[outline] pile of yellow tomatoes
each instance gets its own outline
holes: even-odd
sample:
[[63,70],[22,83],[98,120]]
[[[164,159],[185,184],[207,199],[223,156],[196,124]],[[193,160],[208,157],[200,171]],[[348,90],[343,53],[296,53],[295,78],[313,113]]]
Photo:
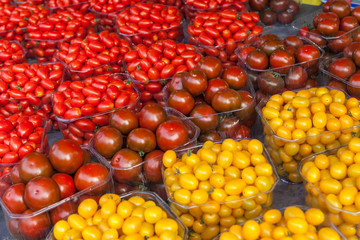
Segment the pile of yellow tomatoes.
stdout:
[[238,141],[227,139],[220,143],[215,143],[207,140],[201,148],[195,148],[178,157],[172,149],[164,153],[163,162],[165,168],[163,173],[165,186],[170,200],[170,207],[190,230],[190,240],[202,239],[206,240],[211,239],[221,232],[227,231],[232,225],[241,223],[247,219],[251,219],[260,215],[264,208],[270,206],[272,202],[272,190],[277,181],[277,177],[272,166],[264,154],[263,144],[257,139],[250,140],[246,139]]
[[360,138],[354,136],[346,147],[341,147],[337,149],[305,159],[301,166],[301,173],[305,181],[305,188],[308,193],[306,200],[311,205],[319,208],[327,212],[331,220],[348,239],[358,239],[357,226],[360,222]]
[[222,233],[219,240],[242,240],[269,239],[300,240],[307,239],[330,240],[340,240],[341,238],[339,234],[335,230],[331,228],[329,223],[321,210],[315,208],[311,208],[304,210],[296,206],[290,206],[285,209],[283,213],[276,209],[271,209],[265,212],[261,221],[249,220],[244,223],[243,226],[237,225],[230,227],[229,232]]
[[109,193],[102,196],[98,202],[91,198],[85,199],[79,204],[77,213],[69,216],[67,221],[61,220],[54,225],[53,236],[58,240],[62,239],[67,240],[81,239],[88,240],[108,240],[112,239],[129,240],[139,240],[143,239],[152,240],[179,240],[183,239],[180,235],[181,231],[177,221],[169,217],[166,211],[153,200],[146,200],[145,197],[133,196],[128,199],[121,199],[119,195]]
[[340,146],[348,143],[352,136],[359,136],[360,130],[360,112],[359,101],[355,98],[347,98],[344,92],[334,89],[329,89],[325,87],[320,87],[297,91],[286,91],[281,94],[277,94],[270,97],[268,101],[260,103],[261,109],[260,113],[265,127],[265,137],[264,142],[267,147],[272,158],[278,164],[277,168],[280,176],[292,182],[301,182],[301,177],[297,170],[299,161],[307,156]]

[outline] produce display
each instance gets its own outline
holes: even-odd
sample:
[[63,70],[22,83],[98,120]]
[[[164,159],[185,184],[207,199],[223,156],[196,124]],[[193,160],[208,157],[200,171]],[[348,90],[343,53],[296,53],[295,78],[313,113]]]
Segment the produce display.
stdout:
[[223,70],[220,60],[214,57],[208,56],[201,59],[196,69],[189,72],[176,74],[169,83],[166,89],[166,105],[175,109],[188,116],[186,119],[191,120],[200,130],[201,134],[199,140],[202,142],[209,140],[215,141],[229,137],[234,138],[241,138],[250,137],[250,132],[247,126],[251,127],[254,122],[255,102],[254,91],[251,82],[247,80],[247,74],[241,67],[235,66],[230,67]]
[[140,184],[147,186],[162,183],[161,164],[161,159],[164,152],[170,149],[175,149],[194,146],[199,135],[199,131],[195,125],[189,120],[183,120],[184,116],[174,109],[162,107],[155,103],[145,105],[138,114],[133,111],[125,109],[119,109],[112,114],[110,118],[110,126],[100,128],[95,134],[90,145],[102,156],[108,160],[114,172],[115,190],[126,187],[137,186]]
[[142,44],[137,45],[134,50],[130,51],[124,55],[124,61],[126,64],[125,69],[128,73],[132,81],[141,93],[141,102],[146,103],[153,100],[160,103],[164,103],[164,93],[162,90],[165,84],[176,74],[190,71],[195,69],[201,58],[201,56],[195,47],[189,44],[177,43],[172,40],[160,40],[148,47]]
[[107,165],[103,165],[100,158],[90,151],[81,147],[71,140],[59,140],[50,149],[48,156],[40,153],[31,153],[27,155],[16,165],[12,169],[10,175],[4,175],[0,180],[0,194],[1,198],[0,202],[7,224],[7,228],[14,238],[27,239],[40,239],[45,237],[51,229],[52,225],[76,212],[76,201],[81,201],[86,198],[97,199],[103,194],[111,190],[112,186],[112,179],[108,176],[113,172]]
[[[87,199],[81,202],[78,207],[77,212],[69,216],[68,220],[61,220],[55,225],[50,240],[54,239],[58,240],[75,238],[94,239],[158,239],[178,240],[187,239],[187,229],[158,196],[152,193],[135,191],[124,195],[108,194],[101,196],[98,202],[93,199]],[[87,222],[92,222],[92,225],[87,225]]]
[[231,226],[228,232],[221,234],[218,240],[225,240],[240,239],[249,240],[263,238],[267,238],[280,239],[289,235],[297,236],[295,235],[303,236],[307,239],[327,239],[340,240],[343,236],[337,231],[331,228],[331,224],[322,211],[315,208],[305,208],[303,209],[297,206],[289,206],[282,211],[275,209],[267,210],[262,216],[260,221],[252,220],[247,220],[242,226],[236,225]]
[[303,176],[305,188],[308,194],[305,199],[309,205],[319,208],[326,212],[331,220],[345,236],[351,239],[359,239],[358,232],[352,230],[360,225],[359,186],[359,164],[358,160],[360,139],[354,136],[346,146],[320,153],[305,159],[300,166],[301,174]]
[[345,47],[353,41],[359,41],[360,33],[359,23],[360,19],[360,7],[350,8],[349,2],[342,0],[331,0],[324,4],[321,11],[314,12],[311,14],[295,21],[293,24],[299,31],[300,35],[306,37],[321,47],[328,47],[330,51],[337,53],[343,51]]
[[311,78],[317,76],[319,71],[319,62],[323,55],[323,50],[305,38],[291,35],[281,39],[276,35],[271,33],[262,35],[258,40],[251,44],[240,46],[237,50],[237,54],[239,58],[241,66],[247,69],[254,78],[258,89],[265,95],[270,95],[282,92],[285,89],[299,89],[308,86],[314,87],[318,84]]
[[89,140],[92,138],[99,127],[109,125],[110,117],[110,113],[120,108],[132,109],[136,108],[139,100],[139,96],[137,91],[132,84],[125,81],[123,75],[117,74],[115,75],[101,75],[88,78],[82,81],[66,81],[61,84],[52,98],[53,106],[53,110],[64,138],[71,139],[81,145],[87,145]]
[[255,139],[245,139],[238,141],[227,139],[220,143],[215,143],[207,140],[204,145],[177,151],[169,150],[164,153],[162,160],[164,166],[163,177],[171,208],[191,231],[194,238],[207,240],[213,238],[219,233],[244,220],[258,217],[264,209],[272,205],[272,192],[278,180],[276,171],[268,159],[261,142]]
[[149,46],[159,40],[164,40],[168,39],[180,41],[183,39],[182,17],[180,11],[176,7],[157,4],[151,2],[143,3],[137,3],[130,8],[122,11],[116,16],[116,24],[119,35],[128,41],[135,45],[143,43],[144,45]]
[[[0,239],[39,240],[248,240],[359,240],[360,208],[358,149],[360,145],[360,85],[357,80],[360,68],[360,8],[348,0],[330,0],[320,6],[308,6],[309,1],[289,0],[0,0],[0,207]],[[305,207],[305,202],[313,208]]]
[[238,61],[235,51],[238,46],[241,46],[243,42],[250,42],[262,32],[262,27],[255,24],[259,21],[259,17],[256,13],[250,12],[251,13],[245,12],[240,14],[235,10],[227,9],[222,11],[211,13],[213,12],[206,12],[197,14],[193,21],[189,23],[187,30],[190,36],[189,42],[199,47],[200,51],[204,54],[217,57],[223,62],[224,66],[235,65]]
[[352,137],[360,135],[360,114],[359,101],[354,98],[348,98],[342,90],[330,89],[322,87],[319,88],[312,88],[296,92],[292,91],[286,91],[281,94],[272,95],[268,100],[264,100],[257,106],[257,110],[265,127],[265,136],[264,141],[271,156],[277,166],[277,170],[280,176],[285,179],[292,182],[301,182],[302,179],[297,169],[299,163],[303,158],[315,153],[319,153],[348,143]]

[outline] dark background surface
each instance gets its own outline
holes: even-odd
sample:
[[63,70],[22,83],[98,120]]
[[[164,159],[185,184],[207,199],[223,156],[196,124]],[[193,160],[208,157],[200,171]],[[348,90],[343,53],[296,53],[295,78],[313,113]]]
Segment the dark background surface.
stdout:
[[[279,181],[274,191],[274,195],[273,206],[275,208],[281,208],[292,205],[305,205],[305,190],[302,184],[289,184]],[[6,223],[1,209],[0,212],[0,240],[6,240],[13,239],[8,232],[6,227]],[[308,14],[319,9],[319,7],[307,5],[301,5],[299,14],[295,17],[298,18]],[[62,139],[62,136],[60,132],[53,131],[49,133],[48,132],[49,147],[55,142],[60,139]],[[274,26],[269,30],[273,33],[276,33],[278,27],[279,35],[282,35],[283,33],[283,29],[285,29],[285,26],[281,26],[279,29],[278,26]],[[286,26],[287,34],[296,34],[295,30],[291,29],[290,30],[291,26]]]

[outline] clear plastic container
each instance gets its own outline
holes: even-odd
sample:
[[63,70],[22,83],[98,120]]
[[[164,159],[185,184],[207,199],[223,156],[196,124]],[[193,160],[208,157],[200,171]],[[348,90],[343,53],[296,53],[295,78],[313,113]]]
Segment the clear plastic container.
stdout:
[[[142,185],[146,188],[150,184],[154,183],[150,179],[145,176],[147,175],[143,173],[142,169],[146,161],[143,162],[130,168],[124,168],[110,167],[113,169],[113,173],[120,176],[124,174],[124,175],[128,172],[139,172],[138,178],[134,180],[130,181],[117,181],[115,176],[114,179],[115,186],[118,184],[126,184],[131,186],[135,186]],[[189,136],[189,141],[183,145],[173,150],[192,147],[196,145],[199,134],[199,130],[197,126],[195,126],[192,122],[188,120],[184,120],[185,116],[178,111],[172,108],[164,108],[167,116],[172,116],[181,119],[183,123],[187,129]],[[94,148],[94,139],[92,138],[89,143],[90,148]],[[161,155],[154,157],[158,160],[163,157]],[[155,159],[149,159],[148,162]],[[112,161],[109,158],[108,161]],[[106,161],[105,159],[104,157],[104,161]]]
[[338,149],[345,146],[342,146],[337,148],[325,151],[325,152],[315,154],[306,158],[302,160],[298,169],[303,179],[303,182],[307,193],[306,200],[307,205],[318,208],[327,213],[330,218],[335,223],[333,224],[339,226],[343,223],[347,223],[353,225],[360,226],[360,211],[350,211],[338,208],[326,199],[326,195],[316,186],[308,181],[301,171],[304,165],[308,162],[314,162],[317,155],[322,154],[328,156],[332,155],[336,155]]
[[[199,125],[200,132],[205,134],[214,131],[218,133],[221,139],[229,138],[233,138],[236,134],[238,130],[240,130],[242,123],[252,118],[256,114],[255,111],[256,102],[255,95],[255,91],[252,84],[251,80],[248,78],[245,86],[237,91],[243,91],[249,93],[252,97],[251,102],[246,106],[235,110],[199,116],[200,117],[194,117],[186,116],[183,120],[190,120],[196,125],[200,119],[205,118],[218,119],[218,124],[211,129],[201,129]],[[163,90],[165,95],[164,100],[165,98],[165,105],[168,106],[168,101],[170,93],[167,85]],[[231,131],[225,126],[231,122],[234,127],[230,127]],[[200,143],[201,141],[199,138],[198,140]]]
[[[178,233],[181,237],[182,240],[184,240],[188,239],[188,230],[186,226],[180,220],[171,210],[165,201],[161,199],[158,195],[152,192],[146,191],[145,192],[141,191],[133,191],[120,195],[120,198],[125,200],[129,199],[133,197],[140,197],[144,199],[146,201],[154,201],[157,207],[158,205],[162,210],[166,212],[168,218],[174,219],[177,222],[178,226]],[[52,232],[50,232],[46,239],[49,240],[56,240]]]
[[[234,209],[237,221],[241,222],[247,219],[252,219],[261,216],[262,212],[269,208],[272,203],[273,192],[279,180],[275,167],[271,161],[264,146],[262,153],[268,163],[272,166],[274,182],[271,188],[267,191],[255,194],[249,197],[241,197],[237,199],[220,202],[215,201],[213,202],[197,205],[192,205],[190,206],[177,203],[174,198],[173,193],[169,186],[165,186],[169,204],[173,212],[182,218],[189,214],[194,217],[194,225],[187,225],[190,232],[200,235],[205,233],[207,228],[215,228],[221,231],[222,227],[220,227],[221,223],[213,225],[206,225],[202,220],[205,215],[217,213],[217,210],[227,206],[231,211]],[[193,147],[180,149],[175,152],[178,159],[182,159],[182,155],[192,153],[197,154],[198,151],[203,145],[198,145]],[[200,223],[203,230],[200,234],[197,229],[194,229],[195,225]],[[164,182],[166,183],[165,173],[166,169],[162,165],[162,170]],[[210,239],[214,237],[208,238],[210,236],[206,236],[206,239]],[[176,175],[168,175],[168,177],[174,176]],[[249,204],[253,207],[248,208]],[[220,143],[223,141],[215,142],[216,143]]]
[[33,58],[34,58],[39,62],[57,61],[57,59],[53,57],[62,42],[70,41],[70,39],[53,40],[33,39],[26,37],[25,40],[25,45],[28,50],[28,57]]
[[[325,219],[323,223],[316,227],[318,230],[324,227],[328,227],[334,229],[339,235],[341,239],[342,240],[348,240],[330,220],[325,213]],[[294,207],[297,207],[304,211],[304,212],[310,209],[311,207],[308,206],[294,205]],[[255,219],[253,219],[259,223],[260,223],[264,222],[263,217],[263,213],[262,216],[259,217]],[[219,233],[219,235],[212,239],[213,240],[219,240],[221,235]],[[279,209],[283,215],[284,211],[285,213],[286,208],[285,206],[284,208]]]
[[335,81],[335,82],[339,83],[344,86],[343,90],[346,90],[347,93],[353,97],[359,98],[360,96],[360,85],[356,86],[355,84],[351,83],[348,82],[348,79],[343,79],[333,74],[328,71],[329,69],[330,64],[336,60],[344,57],[344,53],[342,52],[331,57],[327,58],[322,61],[321,60],[320,66],[319,68],[322,74],[323,84],[326,85],[330,84]]
[[[341,35],[337,36],[325,36],[323,35],[310,32],[311,31],[307,32],[307,38],[312,39],[319,39],[319,38],[323,40],[324,44],[319,47],[325,48],[328,44],[330,40],[334,40],[338,39],[347,35],[351,38],[351,42],[354,36],[354,35],[360,32],[360,26],[357,27]],[[305,27],[310,28],[309,30],[313,28],[313,20],[316,15],[322,12],[324,12],[320,9],[298,18],[291,23],[291,26],[299,32],[301,31],[301,28],[305,26]],[[337,51],[333,51],[336,49],[330,49],[331,51],[336,52],[340,52],[343,50]]]
[[[22,55],[15,59],[11,59],[0,63],[0,67],[5,66],[17,64],[22,63],[26,61],[26,56],[27,52],[26,50],[20,42],[13,40],[8,42],[12,43],[11,44],[15,43],[16,44],[20,47],[22,51]],[[2,40],[0,41],[5,41],[3,40]]]
[[[298,139],[289,140],[278,136],[271,128],[269,123],[264,116],[261,109],[266,105],[268,99],[263,99],[256,107],[256,111],[260,117],[262,125],[264,129],[264,143],[268,151],[280,177],[284,181],[290,183],[301,183],[302,180],[300,175],[297,170],[299,162],[305,157],[307,157],[319,152],[319,151],[323,152],[322,148],[331,149],[340,145],[340,140],[341,134],[349,134],[352,136],[360,136],[360,125],[355,126],[341,130],[333,131],[314,136],[310,136]],[[286,144],[294,144],[299,145],[299,150],[301,147],[306,148],[311,147],[311,152],[305,151],[307,154],[301,156],[300,152],[293,156],[286,154],[284,146]],[[326,139],[335,134],[340,136],[335,136],[333,141],[327,144],[321,143],[321,138]],[[345,93],[346,99],[351,97]],[[327,87],[330,91],[333,88]],[[294,92],[300,91],[298,89]]]
[[216,12],[221,11],[227,9],[235,9],[236,11],[240,11],[240,12],[246,9],[247,4],[248,0],[234,0],[234,3],[229,4],[229,3],[213,8],[206,8],[202,9],[200,8],[196,8],[190,5],[188,5],[186,0],[182,0],[183,2],[186,19],[189,22],[196,17],[197,14],[204,12]]
[[[0,204],[2,208],[8,231],[12,235],[14,239],[21,239],[21,240],[45,238],[51,230],[52,225],[58,220],[60,220],[59,213],[64,213],[65,209],[68,211],[76,211],[79,203],[83,200],[90,197],[97,199],[104,194],[113,191],[112,170],[106,162],[103,162],[101,157],[95,152],[86,148],[82,148],[90,154],[91,162],[101,163],[105,166],[109,173],[105,180],[91,187],[76,193],[71,196],[49,206],[29,214],[12,214],[0,198]],[[0,178],[0,183],[1,187],[0,192],[1,197],[6,190],[6,189],[11,186],[11,182],[9,174],[7,174]],[[31,221],[35,221],[40,218],[42,225],[31,225]],[[25,235],[27,233],[30,235]]]
[[[59,128],[62,134],[65,139],[71,139],[81,145],[87,145],[99,127],[109,125],[109,120],[111,113],[115,112],[118,108],[111,109],[113,110],[103,112],[99,112],[89,116],[83,116],[78,118],[72,119],[67,119],[57,116],[55,117],[58,122]],[[137,109],[139,102],[140,98],[140,94],[134,86],[133,89],[137,94],[137,99],[133,102],[129,104],[120,108],[133,109]],[[87,122],[91,121],[94,128],[90,127],[84,128],[78,127],[77,123],[83,122]]]
[[[75,10],[80,11],[84,13],[88,11],[90,7],[90,5],[89,1],[85,0],[81,0],[77,2],[79,3],[74,4],[59,6],[58,5],[53,7],[49,6],[49,1],[46,1],[46,6],[49,10],[50,8],[51,13],[56,13],[57,11],[68,10]],[[53,0],[54,4],[62,4],[61,2],[63,1],[59,0]]]

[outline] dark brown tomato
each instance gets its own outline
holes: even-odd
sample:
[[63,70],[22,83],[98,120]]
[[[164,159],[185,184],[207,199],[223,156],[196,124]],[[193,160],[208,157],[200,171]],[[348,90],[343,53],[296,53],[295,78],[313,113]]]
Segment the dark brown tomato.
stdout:
[[52,179],[48,177],[39,176],[39,177],[34,178],[27,183],[24,192],[24,199],[25,203],[31,210],[36,211],[53,204],[61,200],[60,190],[56,182]]
[[318,13],[313,19],[313,24],[315,28],[316,28],[319,22],[323,20],[328,19],[338,22],[340,22],[340,20],[337,14],[332,12],[320,12],[322,13]]
[[280,38],[275,34],[273,34],[269,33],[271,34],[266,34],[262,35],[256,43],[257,48],[260,48],[262,44],[264,44],[266,41],[271,40],[280,40]]
[[287,11],[294,13],[292,14],[295,15],[299,12],[299,3],[298,3],[293,0],[289,0],[289,3]]
[[121,108],[112,113],[109,122],[110,126],[115,128],[119,130],[123,135],[127,135],[132,130],[138,127],[139,125],[138,119],[136,115],[132,110]]
[[349,3],[347,1],[343,0],[335,0],[330,4],[329,11],[335,13],[340,17],[338,18],[342,18],[346,16],[349,16],[351,12],[351,8]]
[[328,1],[327,1],[324,3],[322,8],[323,12],[329,12],[330,7],[331,3],[335,0],[330,0]]
[[289,0],[270,0],[270,4],[269,5],[271,10],[277,13],[279,13],[284,11],[288,8]]
[[250,128],[244,125],[240,125],[235,132],[231,137],[234,139],[240,139],[247,138],[251,138],[251,133]]
[[160,150],[155,150],[145,155],[143,171],[146,180],[150,181],[152,183],[161,183],[162,181],[162,172],[161,174],[162,158],[164,152]]
[[199,139],[200,142],[212,141],[214,141],[212,142],[221,140],[221,136],[219,134],[216,130],[212,130],[212,131],[205,133],[200,134]]
[[156,140],[155,135],[151,130],[144,128],[138,128],[133,130],[132,130],[127,137],[127,144],[128,146],[131,150],[144,153],[153,151],[156,147]]
[[194,101],[195,99],[195,106],[201,104],[205,104],[206,102],[203,95],[202,95],[195,97]]
[[223,79],[228,83],[229,87],[233,89],[238,90],[242,88],[246,85],[247,77],[246,73],[241,67],[237,66],[232,66],[227,68],[226,68],[222,76],[222,80]]
[[212,99],[216,92],[217,92],[220,90],[227,88],[229,88],[229,84],[224,80],[222,79],[217,78],[213,79],[212,78],[209,82],[208,80],[208,85],[206,91],[205,90],[205,95],[204,97],[206,102],[210,104]]
[[238,55],[240,59],[241,60],[246,61],[246,60],[248,53],[254,50],[255,50],[257,49],[253,46],[245,46],[241,48],[240,47],[238,54]]
[[149,129],[150,130],[154,132],[155,132],[157,128],[160,124],[166,120],[166,112],[163,107],[156,103],[152,103],[144,106],[141,110],[138,116],[139,120],[140,127]]
[[353,52],[352,57],[353,62],[354,60],[355,65],[359,67],[360,65],[360,47],[357,47]]
[[269,61],[268,57],[265,52],[264,52],[260,50],[254,50],[249,53],[246,59],[246,61],[250,68],[257,70],[264,70],[268,68]]
[[285,86],[284,80],[283,79],[279,74],[271,72],[267,71],[269,72],[263,72],[260,74],[258,76],[257,80],[259,89],[265,94],[269,94],[272,95],[281,92]]
[[[45,238],[51,228],[51,222],[48,213],[42,213],[31,217],[20,218],[19,222],[19,226],[22,237],[26,239],[30,239],[32,240]],[[31,214],[35,211],[33,211],[29,209],[24,212],[24,214]]]
[[336,88],[341,90],[345,92],[347,91],[347,85],[343,83],[336,80],[331,80],[328,85],[330,87]]
[[66,220],[70,215],[76,213],[77,211],[77,204],[71,201],[69,201],[64,203],[52,210],[51,209],[50,215],[51,221],[54,226],[58,221],[62,220]]
[[359,26],[358,20],[353,16],[347,16],[343,18],[342,18],[340,23],[340,27],[339,27],[341,31],[347,32]]
[[295,16],[293,12],[288,10],[281,12],[277,15],[277,17],[278,21],[283,24],[289,24],[293,21]]
[[240,120],[235,116],[227,116],[222,120],[218,129],[218,133],[224,138],[228,138],[232,136],[236,132],[237,128],[239,128],[241,124]]
[[118,150],[122,148],[123,142],[123,136],[119,130],[113,127],[107,126],[103,126],[95,133],[93,141],[94,141],[94,147],[97,152],[101,155],[106,158],[109,158],[113,156]]
[[174,75],[169,83],[168,88],[170,93],[176,90],[180,90],[184,88],[183,87],[182,83],[189,75],[189,73],[187,72],[182,72]]
[[236,111],[235,114],[238,118],[241,121],[249,119],[251,117],[255,110],[255,107],[256,105],[254,96],[251,95],[250,92],[242,90],[238,91],[241,97],[241,105],[240,110]]
[[20,163],[17,164],[11,169],[10,176],[12,184],[21,183],[26,183],[21,179],[20,175],[19,170]]
[[332,52],[339,53],[337,52],[342,52],[345,48],[347,46],[352,42],[352,39],[350,34],[345,34],[345,32],[341,31],[339,31],[336,35],[335,33],[335,37],[339,37],[334,39],[328,40],[328,46]]
[[248,70],[247,73],[248,79],[252,84],[255,90],[259,89],[258,88],[257,83],[257,77],[258,73],[255,71]]
[[201,94],[206,90],[207,86],[207,76],[203,71],[195,69],[195,70],[190,71],[187,78],[184,78],[182,84],[183,88],[189,92],[192,96],[197,96]]
[[232,89],[227,88],[219,91],[213,96],[211,104],[215,111],[220,112],[225,112],[235,110],[240,108],[241,106],[241,97],[239,93]]
[[344,52],[344,57],[347,57],[352,58],[353,54],[353,52],[354,52],[356,48],[360,47],[360,42],[353,42],[351,43],[347,46],[345,47]]
[[217,78],[221,73],[222,69],[222,65],[221,61],[217,58],[212,56],[205,56],[207,57],[203,57],[199,62],[197,66],[197,68],[205,73],[208,79],[210,79]]
[[303,88],[310,88],[317,87],[318,85],[317,80],[312,78],[308,78],[305,84],[305,87]]
[[20,220],[20,219],[13,218],[9,218],[7,227],[9,232],[12,236],[13,238],[17,239],[21,239],[23,237],[21,233],[19,224]]
[[114,185],[115,193],[119,195],[126,193],[133,190],[132,189],[133,187],[131,185],[123,183],[119,183],[115,182]]
[[133,181],[137,181],[140,179],[140,175],[142,170],[142,166],[141,163],[143,162],[142,159],[138,153],[129,149],[122,149],[115,154],[112,159],[111,162],[112,167],[114,167],[114,178],[117,182],[122,183],[129,183]]
[[318,61],[319,57],[320,59],[321,54],[320,50],[316,47],[312,45],[304,45],[298,49],[295,55],[297,63],[304,63],[301,65],[307,68],[314,66]]
[[319,21],[319,22],[316,29],[320,32],[320,34],[324,35],[325,36],[334,36],[337,32],[338,34],[339,28],[339,22],[331,19],[326,19]]
[[168,101],[168,106],[173,108],[185,115],[189,114],[193,108],[195,104],[195,101],[193,97],[188,91],[184,90],[176,90],[170,94]]
[[22,180],[26,183],[28,182],[32,179],[39,176],[50,177],[54,172],[54,171],[50,162],[48,158],[43,154],[35,152],[34,152],[25,156],[20,163],[19,168],[19,175]]
[[320,47],[322,47],[326,46],[327,42],[326,39],[325,39],[322,37],[320,32],[316,29],[312,29],[308,34],[308,36],[307,36],[309,40],[313,41],[314,43]]
[[74,181],[76,189],[79,191],[81,191],[97,185],[98,184],[102,185],[94,189],[89,192],[93,195],[102,194],[106,191],[108,190],[109,184],[105,183],[106,179],[107,178],[109,173],[106,167],[99,163],[94,162],[92,163],[88,163],[80,167],[76,173],[74,177]]
[[351,12],[351,16],[354,16],[360,23],[360,6],[358,6],[354,8],[353,9]]
[[195,125],[199,127],[199,128],[202,134],[203,133],[216,129],[218,125],[219,121],[219,117],[217,113],[210,105],[206,104],[200,104],[196,106],[195,106],[191,113],[190,114],[190,119]]
[[166,189],[164,184],[162,183],[156,183],[158,184],[153,184],[150,186],[150,190],[154,192],[160,196],[164,201],[167,201],[168,198],[167,197]]
[[267,95],[265,95],[260,89],[256,91],[255,94],[256,103],[258,104],[260,102],[264,99],[267,99]]
[[286,88],[290,90],[302,88],[305,86],[308,76],[306,71],[305,70],[302,66],[295,66],[293,67],[292,67],[288,74],[285,77],[285,84]]
[[3,202],[10,212],[15,214],[19,214],[23,212],[28,209],[27,205],[25,203],[24,198],[25,184],[21,183],[17,183],[9,187],[4,193],[2,197]]
[[288,46],[284,49],[292,55],[295,55],[297,50],[296,48],[289,46]]
[[295,64],[295,59],[294,55],[291,54],[285,50],[279,49],[278,49],[271,54],[269,62],[270,62],[270,67],[275,71],[281,73],[288,73],[290,69],[288,66]]
[[295,48],[296,49],[297,49],[303,46],[304,45],[302,40],[297,36],[293,35],[289,36],[288,36],[283,40],[286,46],[290,46]]
[[[344,58],[340,58],[332,62],[329,66],[329,72],[340,78],[345,79],[349,78],[356,70],[356,67],[353,61],[349,58],[342,57]],[[353,57],[354,59],[354,54]]]
[[360,97],[360,73],[354,73],[348,80],[348,82],[347,89],[349,93],[352,97]]
[[69,175],[64,173],[57,173],[53,175],[52,178],[58,185],[60,190],[61,199],[64,199],[71,196],[76,193],[76,190],[72,176]]
[[276,13],[269,9],[267,9],[263,10],[260,14],[260,19],[263,24],[268,25],[273,25],[276,21],[277,18]]
[[268,2],[268,0],[250,0],[249,3],[252,10],[258,11],[262,11],[267,6]]
[[49,154],[49,158],[52,165],[55,169],[59,172],[70,174],[75,173],[79,167],[83,164],[84,160],[84,155],[80,145],[71,140],[63,139],[65,140],[60,140],[53,144],[50,150]]
[[261,50],[263,51],[269,56],[275,51],[282,48],[285,48],[285,44],[282,40],[276,39],[271,39],[267,41],[262,45]]
[[189,141],[189,136],[188,131],[186,127],[183,123],[183,122],[176,120],[169,120],[159,125],[157,130],[156,132],[156,136],[158,147],[163,151],[172,150],[184,145]]

